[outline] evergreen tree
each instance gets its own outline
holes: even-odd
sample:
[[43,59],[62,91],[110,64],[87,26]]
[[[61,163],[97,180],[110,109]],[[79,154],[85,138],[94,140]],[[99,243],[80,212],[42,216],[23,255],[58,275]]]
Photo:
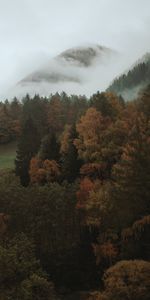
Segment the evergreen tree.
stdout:
[[23,113],[22,113],[24,122],[30,118],[32,118],[33,121],[37,129],[38,133],[41,139],[44,136],[47,131],[48,127],[47,120],[47,100],[44,99],[37,95],[34,96],[34,98],[29,98],[31,97],[27,95],[23,100]]
[[69,182],[73,182],[77,177],[79,174],[79,173],[82,163],[81,159],[78,158],[78,152],[73,142],[77,138],[77,134],[76,129],[74,124],[71,128],[70,133],[69,139],[68,141],[67,152],[65,152],[62,154],[61,161],[62,169],[63,179],[65,179]]
[[113,194],[115,209],[114,213],[115,217],[118,222],[117,226],[126,227],[131,225],[135,221],[145,215],[150,213],[149,197],[150,185],[150,142],[149,138],[150,128],[150,123],[142,114],[136,121],[136,123],[132,130],[129,143],[127,143],[124,149],[121,161],[115,165],[114,169],[114,173],[116,182],[115,190]]
[[40,143],[40,139],[38,135],[37,130],[31,118],[29,118],[24,122],[22,130],[22,133],[19,140],[18,145],[17,153],[15,163],[15,171],[16,175],[20,177],[20,181],[23,186],[27,186],[28,185],[30,180],[29,177],[29,167],[31,158],[38,152],[39,147]]
[[59,160],[59,144],[57,140],[56,136],[53,132],[52,134],[46,135],[42,140],[39,152],[39,158],[42,160],[47,160],[45,159],[52,160]]

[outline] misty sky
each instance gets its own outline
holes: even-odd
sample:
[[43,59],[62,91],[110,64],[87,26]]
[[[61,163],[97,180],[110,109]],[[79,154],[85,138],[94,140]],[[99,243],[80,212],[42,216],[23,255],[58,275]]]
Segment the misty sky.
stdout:
[[0,0],[0,68],[1,72],[0,81],[0,94],[27,74],[37,68],[50,57],[51,57],[70,47],[81,45],[87,43],[96,43],[110,47],[124,53],[128,54],[129,59],[129,63],[133,62],[144,53],[150,51],[150,0],[64,0]]

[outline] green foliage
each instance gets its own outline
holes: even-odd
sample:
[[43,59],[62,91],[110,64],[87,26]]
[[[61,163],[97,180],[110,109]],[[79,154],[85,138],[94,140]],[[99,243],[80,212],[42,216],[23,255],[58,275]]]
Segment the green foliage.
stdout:
[[[11,216],[11,219],[7,233],[13,235],[17,233],[23,232],[28,236],[33,239],[36,247],[36,252],[44,267],[53,279],[60,284],[70,282],[72,285],[71,278],[75,276],[79,282],[77,274],[79,274],[78,257],[77,258],[80,239],[80,232],[78,215],[75,211],[76,201],[76,185],[69,185],[65,183],[61,185],[55,183],[43,186],[34,186],[25,188],[16,182],[15,177],[13,180],[12,175],[5,178],[1,178],[0,183],[0,211],[4,212]],[[69,269],[66,273],[65,269]],[[70,258],[68,261],[68,255]],[[71,270],[71,265],[73,266]]]
[[[23,234],[22,234],[10,240],[5,242],[0,245],[0,298],[5,300],[6,299],[22,299],[26,300],[35,299],[42,299],[47,300],[52,299],[56,299],[54,296],[54,292],[52,284],[48,282],[45,274],[42,270],[39,263],[35,257],[34,246],[27,237]],[[43,295],[40,293],[43,293],[44,298],[39,298]]]
[[26,300],[56,300],[56,296],[54,292],[54,288],[52,283],[48,282],[47,279],[36,274],[32,274],[28,279],[24,280],[21,284],[20,291],[19,295],[21,299]]
[[116,119],[118,115],[119,110],[124,107],[124,104],[123,100],[116,96],[115,94],[107,93],[102,92],[102,93],[97,92],[97,93],[92,96],[90,100],[90,106],[94,107],[98,110],[96,111],[100,111],[103,117],[109,117],[112,119]]
[[149,202],[150,180],[150,144],[149,139],[150,125],[148,121],[141,115],[136,121],[136,123],[133,128],[130,135],[130,139],[129,143],[125,146],[121,161],[114,167],[114,177],[116,182],[114,190],[113,197],[116,208],[116,214],[117,225],[123,226],[127,226],[131,224],[142,215],[144,215],[148,213],[150,209]]
[[108,90],[117,94],[120,94],[127,89],[133,88],[139,85],[143,86],[143,87],[149,84],[150,72],[150,60],[149,60],[145,63],[140,63],[137,65],[131,70],[126,74],[121,75],[119,78],[115,79],[111,85],[109,86]]
[[144,90],[141,94],[139,98],[136,103],[137,107],[137,109],[140,113],[141,111],[147,119],[148,121],[150,118],[150,86],[149,84],[145,90],[144,88]]
[[38,152],[39,144],[40,146],[40,140],[38,134],[37,129],[34,124],[32,119],[27,119],[24,124],[22,129],[22,133],[20,138],[18,144],[17,154],[15,162],[16,167],[15,170],[17,176],[19,176],[20,180],[22,185],[26,186],[28,185],[30,180],[29,177],[29,167],[31,158]]
[[38,133],[39,139],[43,138],[44,135],[47,129],[47,113],[48,101],[44,98],[39,97],[41,96],[36,95],[31,99],[28,94],[23,100],[22,115],[23,124],[24,123],[30,119],[32,119],[33,122],[35,127],[36,127]]
[[42,139],[39,151],[39,155],[38,155],[41,160],[47,160],[45,159],[52,160],[59,160],[59,149],[60,147],[55,134],[53,133],[50,134],[43,137],[45,138]]
[[76,148],[74,144],[74,140],[77,138],[77,134],[75,126],[73,125],[74,126],[70,127],[69,134],[67,142],[66,149],[65,148],[63,152],[62,150],[61,160],[62,176],[63,181],[64,180],[67,180],[68,182],[72,182],[79,176],[80,168],[82,164],[81,158],[80,160],[78,157],[78,153]]
[[5,101],[5,103],[0,102],[0,145],[2,144],[6,144],[12,141],[17,140],[15,139],[19,136],[20,130],[20,122],[19,122],[21,115],[21,105],[17,99],[15,99],[11,102]]

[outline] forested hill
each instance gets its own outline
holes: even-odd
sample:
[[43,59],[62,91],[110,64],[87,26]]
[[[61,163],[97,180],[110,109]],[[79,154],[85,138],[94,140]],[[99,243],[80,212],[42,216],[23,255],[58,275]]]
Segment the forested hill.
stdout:
[[0,171],[0,300],[82,300],[150,300],[150,242],[149,238],[150,226],[150,85],[137,100],[126,102],[115,94],[111,93],[96,93],[89,99],[79,96],[69,96],[64,93],[52,95],[48,98],[26,96],[21,103],[16,99],[12,102],[0,103],[0,143],[17,142],[17,148],[14,167],[11,171],[4,170]]
[[137,97],[139,91],[146,87],[150,82],[150,53],[147,53],[146,55],[135,64],[133,68],[131,68],[125,75],[125,73],[120,76],[121,77],[116,78],[108,88],[107,91],[109,91],[114,92],[128,100],[130,100]]

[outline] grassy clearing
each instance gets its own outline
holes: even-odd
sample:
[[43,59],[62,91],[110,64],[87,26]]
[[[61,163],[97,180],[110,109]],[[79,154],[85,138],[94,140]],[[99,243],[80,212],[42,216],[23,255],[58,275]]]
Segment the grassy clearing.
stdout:
[[0,145],[0,167],[1,171],[3,169],[13,169],[14,167],[14,160],[16,156],[16,142],[14,142],[4,145]]

